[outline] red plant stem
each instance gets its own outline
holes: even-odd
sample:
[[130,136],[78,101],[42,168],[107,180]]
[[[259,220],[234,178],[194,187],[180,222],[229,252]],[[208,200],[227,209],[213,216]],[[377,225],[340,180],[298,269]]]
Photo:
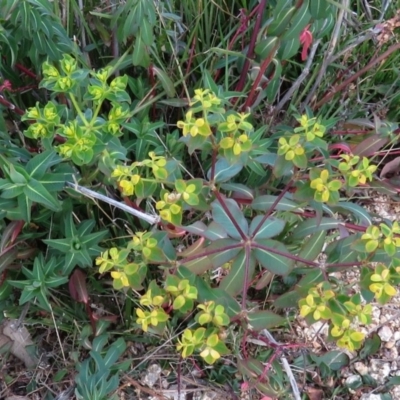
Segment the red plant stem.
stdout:
[[276,358],[281,352],[280,350],[275,350],[268,361],[268,363],[266,364],[262,373],[257,380],[260,382],[263,382],[266,377],[267,374],[271,367],[273,362]]
[[37,75],[22,65],[17,63],[16,65],[15,63],[15,67],[28,76],[36,80],[38,80],[38,79]]
[[[22,65],[16,62],[15,67],[18,69],[26,75],[36,80],[38,80],[38,79],[37,75]],[[7,57],[3,56],[3,60],[6,60],[6,58]]]
[[[154,72],[152,66],[150,65],[148,69],[150,86],[151,86],[151,97],[153,97],[156,95],[156,91],[155,89],[156,85],[154,77]],[[157,103],[153,102],[152,107],[152,121],[155,121],[156,119],[156,104]]]
[[366,134],[373,133],[373,131],[357,130],[335,130],[337,131],[333,131],[329,132],[332,134],[343,135],[347,135],[347,134],[351,135],[356,134],[354,135],[362,134]]
[[246,359],[248,358],[247,347],[246,342],[247,344],[247,339],[248,331],[246,330],[245,329],[241,344],[241,348],[244,359]]
[[296,261],[315,267],[320,267],[319,263],[304,259],[304,258],[294,255],[290,253],[283,252],[279,250],[272,248],[268,246],[265,246],[255,242],[252,242],[251,248],[257,248],[265,251],[285,257],[292,260]]
[[338,268],[360,266],[366,265],[367,263],[365,260],[363,261],[359,261],[344,263],[340,263],[328,264],[324,267],[327,268]]
[[263,61],[261,65],[257,76],[255,80],[252,85],[250,92],[246,100],[244,105],[242,106],[242,110],[245,111],[248,107],[252,105],[254,101],[253,100],[256,91],[262,78],[264,75],[265,71],[271,62],[275,53],[278,48],[278,45],[275,45],[268,57]]
[[246,306],[247,294],[249,283],[249,275],[251,256],[251,245],[250,243],[246,243],[245,248],[245,273],[243,285],[242,296],[242,311],[246,310]]
[[19,115],[24,115],[25,113],[24,111],[13,104],[9,101],[5,99],[3,95],[0,95],[0,103],[12,111],[13,111]]
[[[247,25],[249,21],[254,15],[258,10],[258,7],[255,7],[252,12],[248,15],[243,17],[239,27],[231,40],[228,44],[227,49],[231,50],[233,46],[240,34],[242,34],[246,31]],[[214,76],[214,80],[216,83],[218,79],[221,72],[221,69],[217,69],[216,73]],[[243,8],[240,13],[244,13],[245,11]]]
[[400,49],[400,43],[397,43],[389,47],[389,49],[379,56],[373,59],[363,68],[341,83],[332,88],[321,100],[317,102],[313,108],[313,111],[315,111],[325,104],[333,97],[339,92],[349,85],[358,78],[377,64],[378,64],[389,56],[396,51]]
[[190,70],[194,55],[196,42],[196,37],[193,38],[192,46],[191,46],[189,58],[188,63],[186,69],[186,75],[188,75],[190,71]]
[[[255,24],[250,40],[249,47],[247,52],[247,56],[242,70],[240,78],[235,90],[239,92],[243,90],[247,76],[248,71],[250,67],[250,61],[254,56],[254,51],[257,38],[261,25],[263,13],[265,9],[267,4],[267,0],[261,0],[257,8],[257,15]],[[237,100],[237,98],[232,102],[235,104]]]
[[243,240],[245,241],[248,239],[247,235],[246,235],[238,224],[235,218],[230,211],[226,205],[224,199],[218,191],[219,190],[214,190],[214,193],[219,202],[233,224],[237,230]]
[[217,154],[217,148],[214,148],[213,150],[212,157],[211,174],[210,181],[213,182],[214,182],[215,176],[215,170]]
[[278,204],[281,200],[285,194],[290,188],[293,182],[292,178],[286,185],[285,187],[277,197],[269,210],[267,211],[262,219],[255,229],[252,238],[257,234],[259,230],[267,219],[273,212]]

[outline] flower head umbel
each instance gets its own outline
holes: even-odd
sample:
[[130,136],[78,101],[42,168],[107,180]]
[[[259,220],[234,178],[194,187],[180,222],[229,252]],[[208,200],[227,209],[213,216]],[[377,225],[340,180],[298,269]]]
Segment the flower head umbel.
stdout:
[[374,274],[371,275],[370,279],[373,283],[370,284],[369,288],[375,295],[375,297],[380,304],[384,304],[397,294],[397,290],[392,284],[392,275],[390,270],[380,263],[376,268]]
[[209,89],[196,89],[195,92],[195,96],[193,97],[190,105],[192,106],[195,105],[200,102],[203,110],[208,109],[214,106],[218,106],[221,104],[221,100],[213,93],[211,93]]
[[338,180],[333,180],[329,181],[329,172],[327,169],[321,170],[315,169],[310,171],[310,178],[311,180],[310,185],[311,189],[315,189],[314,199],[319,202],[327,202],[329,201],[333,203],[339,201],[339,194],[338,192],[342,185],[342,183]]
[[185,136],[189,135],[193,137],[200,135],[206,137],[212,134],[211,128],[208,122],[203,118],[197,118],[193,117],[193,113],[191,110],[186,113],[186,117],[185,121],[177,121],[177,127],[183,130],[183,135]]

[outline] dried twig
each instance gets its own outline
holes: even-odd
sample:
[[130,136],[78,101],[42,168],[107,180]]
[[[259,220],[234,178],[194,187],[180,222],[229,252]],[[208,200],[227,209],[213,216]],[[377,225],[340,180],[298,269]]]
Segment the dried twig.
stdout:
[[66,182],[66,186],[76,191],[89,198],[95,198],[102,201],[107,203],[128,213],[133,215],[147,222],[152,225],[154,225],[160,222],[160,217],[155,215],[151,215],[137,210],[125,204],[112,199],[108,197],[86,188],[81,186],[76,183]]
[[[289,379],[292,389],[295,400],[301,400],[300,390],[299,389],[296,381],[292,371],[288,362],[285,356],[281,355],[280,358],[283,367]],[[267,329],[263,329],[260,333],[264,336],[272,343],[278,346],[282,345],[281,344],[277,342]]]
[[349,0],[343,0],[343,6],[340,10],[331,39],[329,45],[328,49],[323,61],[317,77],[315,82],[308,94],[305,101],[299,110],[303,111],[305,106],[309,104],[320,84],[326,72],[328,66],[331,62],[331,58],[335,49],[337,42],[339,38],[342,26],[344,15],[348,7]]
[[315,56],[316,51],[321,41],[319,38],[318,40],[314,42],[311,48],[308,56],[307,61],[300,75],[291,87],[278,104],[274,109],[274,117],[291,98],[293,94],[298,88],[304,80],[309,74],[311,65]]

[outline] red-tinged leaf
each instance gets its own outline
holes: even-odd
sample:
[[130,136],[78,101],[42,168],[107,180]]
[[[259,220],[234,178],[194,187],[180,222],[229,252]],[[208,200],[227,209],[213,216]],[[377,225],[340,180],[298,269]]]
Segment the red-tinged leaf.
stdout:
[[200,237],[200,238],[187,248],[184,250],[178,253],[180,257],[188,257],[197,253],[202,249],[205,241],[204,237]]
[[18,250],[13,246],[9,247],[0,254],[0,273],[1,273],[11,264],[16,260],[16,257],[18,253]]
[[274,276],[274,274],[268,271],[265,271],[261,278],[258,281],[255,287],[256,290],[260,290],[264,288],[271,283],[272,280]]
[[175,227],[175,226],[171,224],[167,224],[165,225],[164,226],[164,230],[168,233],[168,237],[171,238],[176,238],[181,237],[186,234],[186,231],[183,229],[179,227]]
[[89,298],[86,283],[86,274],[79,269],[76,269],[72,274],[69,281],[69,290],[72,298],[76,301],[81,303],[88,304]]
[[375,133],[364,140],[356,146],[353,150],[353,154],[362,157],[368,157],[373,155],[383,147],[389,142],[389,138],[381,137]]
[[204,273],[208,270],[212,268],[213,268],[213,264],[211,260],[207,257],[205,256],[206,257],[201,257],[191,261],[185,262],[183,265],[189,270],[197,275],[200,275]]
[[0,251],[2,251],[8,247],[9,245],[13,244],[21,231],[23,227],[25,222],[23,221],[11,221],[6,227],[3,231],[0,242]]
[[374,122],[370,121],[369,119],[363,118],[358,118],[350,120],[346,121],[343,125],[343,128],[349,130],[358,129],[359,127],[364,128],[372,129],[376,128]]
[[308,51],[311,45],[313,40],[313,36],[310,30],[309,29],[310,25],[307,25],[301,33],[300,36],[300,42],[303,46],[303,48],[301,54],[301,60],[304,61],[306,60],[308,55]]
[[105,316],[103,315],[99,315],[95,313],[93,313],[92,316],[94,321],[105,320],[103,321],[108,321],[112,323],[117,323],[118,321],[118,316],[116,315],[109,315]]
[[328,146],[328,149],[331,150],[339,150],[345,153],[351,153],[351,147],[344,143],[336,143]]
[[380,174],[380,178],[384,178],[385,177],[389,174],[392,173],[397,173],[398,175],[400,168],[400,157],[396,157],[396,158],[386,163],[383,168]]

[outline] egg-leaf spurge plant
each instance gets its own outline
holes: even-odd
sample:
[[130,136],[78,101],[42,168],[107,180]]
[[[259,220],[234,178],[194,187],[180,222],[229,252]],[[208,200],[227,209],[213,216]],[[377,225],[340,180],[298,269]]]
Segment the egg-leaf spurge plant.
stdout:
[[[244,338],[257,337],[260,330],[287,326],[294,314],[286,320],[275,311],[279,308],[292,308],[298,303],[301,315],[310,323],[322,319],[330,324],[330,339],[351,350],[360,348],[364,338],[356,327],[370,322],[370,307],[363,302],[376,298],[385,303],[393,296],[399,277],[398,225],[387,222],[375,227],[365,210],[341,197],[356,187],[360,190],[374,180],[376,166],[366,158],[350,152],[337,156],[332,153],[324,137],[335,121],[313,116],[309,109],[305,115],[294,114],[297,123],[294,128],[281,126],[268,133],[264,127],[254,130],[251,115],[235,111],[229,100],[233,93],[226,93],[205,73],[205,89],[196,89],[184,117],[176,123],[181,136],[179,140],[188,150],[186,157],[197,157],[202,162],[196,178],[173,154],[173,149],[154,141],[147,143],[147,152],[131,161],[121,141],[137,125],[127,88],[128,76],[113,77],[110,69],[91,71],[80,67],[73,57],[65,56],[58,68],[49,63],[44,63],[42,87],[68,98],[68,105],[61,105],[54,96],[43,108],[38,104],[27,111],[25,120],[29,122],[25,135],[34,148],[42,147],[43,153],[1,159],[0,167],[5,177],[0,180],[1,197],[7,218],[46,225],[49,215],[64,222],[64,229],[53,232],[43,242],[49,246],[49,256],[60,259],[57,271],[71,272],[76,266],[111,277],[115,290],[135,290],[141,293],[133,318],[134,327],[162,336],[179,320],[188,324],[175,344],[184,358],[198,354],[207,363],[215,363],[230,352],[230,336],[234,330],[242,333]],[[136,230],[126,240],[116,239],[112,246],[101,242],[106,233],[101,230],[91,233],[94,226],[92,220],[80,221],[64,217],[73,207],[66,195],[86,195],[107,189],[120,194],[126,205],[139,209],[138,217],[151,217],[131,221]],[[254,379],[255,363],[247,354],[245,338],[240,345],[240,365],[251,385],[264,394],[276,395],[282,390],[264,372]],[[249,290],[259,292],[276,281],[283,281],[288,290],[275,300],[273,309],[265,307],[249,295]],[[361,269],[361,297],[332,276],[333,272],[354,267]],[[347,214],[347,222],[336,219],[335,213]],[[318,257],[323,250],[326,259],[323,263]],[[379,267],[372,268],[371,262],[379,262]],[[18,207],[25,198],[24,208]],[[48,292],[42,295],[48,301]]]

